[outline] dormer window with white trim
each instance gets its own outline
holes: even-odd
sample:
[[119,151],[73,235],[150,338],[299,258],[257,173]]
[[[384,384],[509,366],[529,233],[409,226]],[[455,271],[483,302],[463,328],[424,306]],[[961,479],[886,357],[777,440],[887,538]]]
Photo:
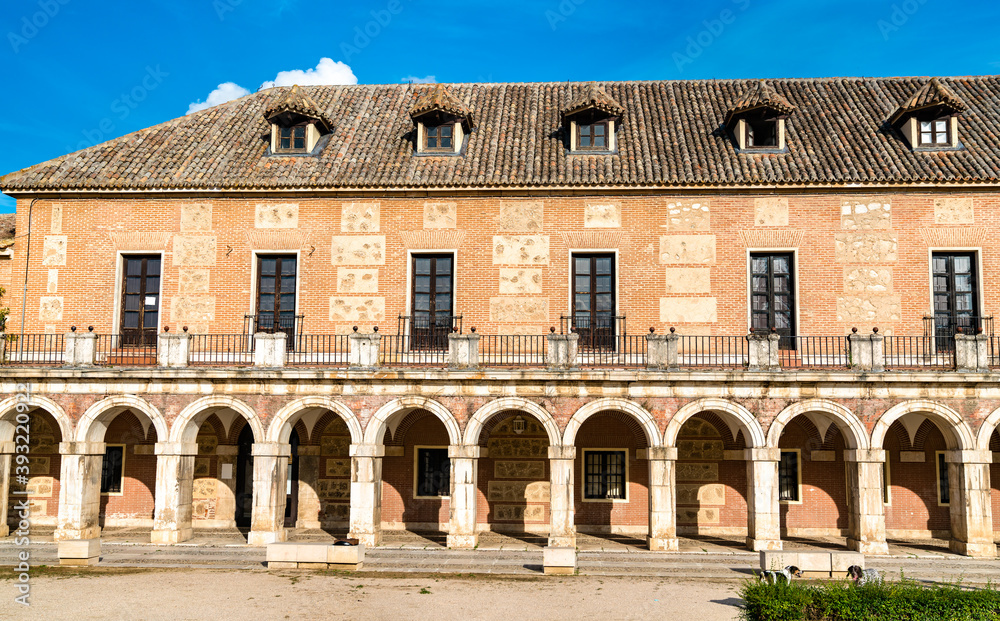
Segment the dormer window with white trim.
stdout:
[[462,154],[473,126],[472,111],[445,86],[441,84],[437,84],[422,94],[410,111],[410,115],[416,127],[415,150],[418,155],[449,156]]
[[295,155],[314,155],[322,138],[331,132],[331,124],[316,104],[297,86],[293,86],[290,90],[270,105],[264,113],[265,120],[271,125],[270,147],[269,154],[282,156]]
[[959,115],[966,110],[965,104],[946,86],[936,78],[932,78],[897,109],[889,119],[890,124],[898,130],[914,151],[937,151],[961,148],[958,135],[959,131]]
[[949,127],[950,123],[948,119],[935,119],[930,121],[920,121],[920,138],[919,142],[920,146],[942,145],[946,145],[950,144]]
[[570,154],[611,154],[617,151],[616,131],[620,124],[620,120],[624,113],[624,108],[603,89],[595,84],[588,84],[562,111],[562,116],[569,139],[568,146]]
[[280,152],[296,152],[303,153],[307,151],[306,146],[306,138],[307,128],[304,124],[293,127],[283,127],[277,128],[279,135],[275,151]]
[[424,131],[424,151],[432,151],[455,152],[455,123],[445,123],[437,126],[425,126]]
[[741,152],[780,153],[787,151],[785,132],[787,119],[797,108],[765,81],[758,81],[733,104],[727,113],[725,124]]
[[603,122],[596,122],[589,124],[576,124],[577,133],[576,140],[576,145],[578,150],[609,150],[609,121]]

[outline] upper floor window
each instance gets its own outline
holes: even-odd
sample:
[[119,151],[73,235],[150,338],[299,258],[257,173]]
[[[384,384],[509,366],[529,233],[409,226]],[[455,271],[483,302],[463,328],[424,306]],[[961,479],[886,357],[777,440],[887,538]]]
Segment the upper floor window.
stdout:
[[264,118],[271,125],[270,146],[270,153],[283,155],[294,154],[309,155],[322,146],[319,139],[331,133],[332,125],[322,110],[297,84],[287,91],[283,90],[279,96],[270,103],[264,114]]
[[946,118],[942,118],[926,121],[920,121],[920,127],[919,146],[949,145],[951,143],[950,134],[950,121]]
[[590,124],[577,124],[577,139],[576,143],[579,150],[609,150],[609,126],[608,122],[598,122]]
[[569,153],[604,154],[612,154],[617,151],[616,132],[621,123],[625,110],[609,93],[595,83],[589,83],[578,90],[572,100],[562,109],[561,114],[568,141]]
[[277,151],[282,152],[306,152],[306,126],[296,126],[294,127],[283,127],[279,128],[280,134],[277,147]]
[[443,156],[447,155],[460,156],[473,128],[473,111],[446,86],[441,83],[422,90],[421,95],[409,113],[416,129],[414,145],[417,154],[431,154],[435,156]]
[[423,146],[425,151],[433,151],[454,152],[454,123],[448,123],[437,126],[426,126],[424,133],[424,144]]
[[903,102],[889,118],[889,123],[900,132],[912,148],[927,151],[962,148],[959,142],[959,129],[958,116],[968,108],[947,85],[936,78],[932,78]]
[[734,141],[740,150],[759,150],[768,153],[780,153],[786,151],[786,120],[797,109],[786,97],[776,91],[774,87],[764,81],[759,81],[754,84],[732,103],[726,114],[725,125],[731,132]]
[[744,124],[746,133],[745,140],[745,148],[756,148],[777,147],[779,146],[777,129],[779,120],[775,119],[750,119],[748,118]]

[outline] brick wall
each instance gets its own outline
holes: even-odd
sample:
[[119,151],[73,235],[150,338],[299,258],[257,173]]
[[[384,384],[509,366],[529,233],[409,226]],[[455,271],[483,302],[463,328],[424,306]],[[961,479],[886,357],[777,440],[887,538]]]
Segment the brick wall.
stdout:
[[407,415],[397,428],[396,435],[392,437],[391,447],[402,447],[404,453],[400,456],[386,456],[383,460],[382,522],[397,525],[414,525],[418,528],[436,528],[438,524],[447,524],[449,519],[449,501],[448,497],[434,498],[415,498],[414,491],[415,460],[416,446],[448,447],[449,441],[445,427],[435,416],[427,412],[419,411]]
[[124,524],[129,520],[153,520],[156,471],[156,457],[153,450],[153,446],[157,440],[155,430],[150,426],[147,434],[138,418],[130,412],[124,412],[116,417],[108,426],[105,436],[105,444],[124,444],[123,478],[122,492],[118,494],[101,494],[100,513],[102,523],[110,526],[117,522]]

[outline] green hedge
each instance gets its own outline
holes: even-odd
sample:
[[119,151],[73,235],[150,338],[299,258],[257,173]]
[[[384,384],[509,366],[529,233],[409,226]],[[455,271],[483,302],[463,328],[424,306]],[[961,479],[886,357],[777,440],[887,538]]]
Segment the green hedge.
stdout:
[[889,621],[963,621],[1000,620],[1000,592],[990,587],[979,589],[964,589],[957,585],[949,585],[926,587],[909,580],[857,587],[846,581],[805,585],[800,582],[773,585],[768,583],[747,580],[739,592],[745,603],[739,618],[748,621]]

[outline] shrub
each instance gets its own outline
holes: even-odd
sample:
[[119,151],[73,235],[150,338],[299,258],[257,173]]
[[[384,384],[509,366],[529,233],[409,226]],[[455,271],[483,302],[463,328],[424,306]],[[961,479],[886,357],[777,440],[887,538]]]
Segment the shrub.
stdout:
[[963,621],[1000,620],[1000,592],[990,587],[979,589],[962,588],[958,583],[938,586],[924,586],[908,580],[857,587],[845,581],[805,585],[798,583],[774,585],[756,581],[746,581],[739,592],[745,603],[739,617],[746,621]]

